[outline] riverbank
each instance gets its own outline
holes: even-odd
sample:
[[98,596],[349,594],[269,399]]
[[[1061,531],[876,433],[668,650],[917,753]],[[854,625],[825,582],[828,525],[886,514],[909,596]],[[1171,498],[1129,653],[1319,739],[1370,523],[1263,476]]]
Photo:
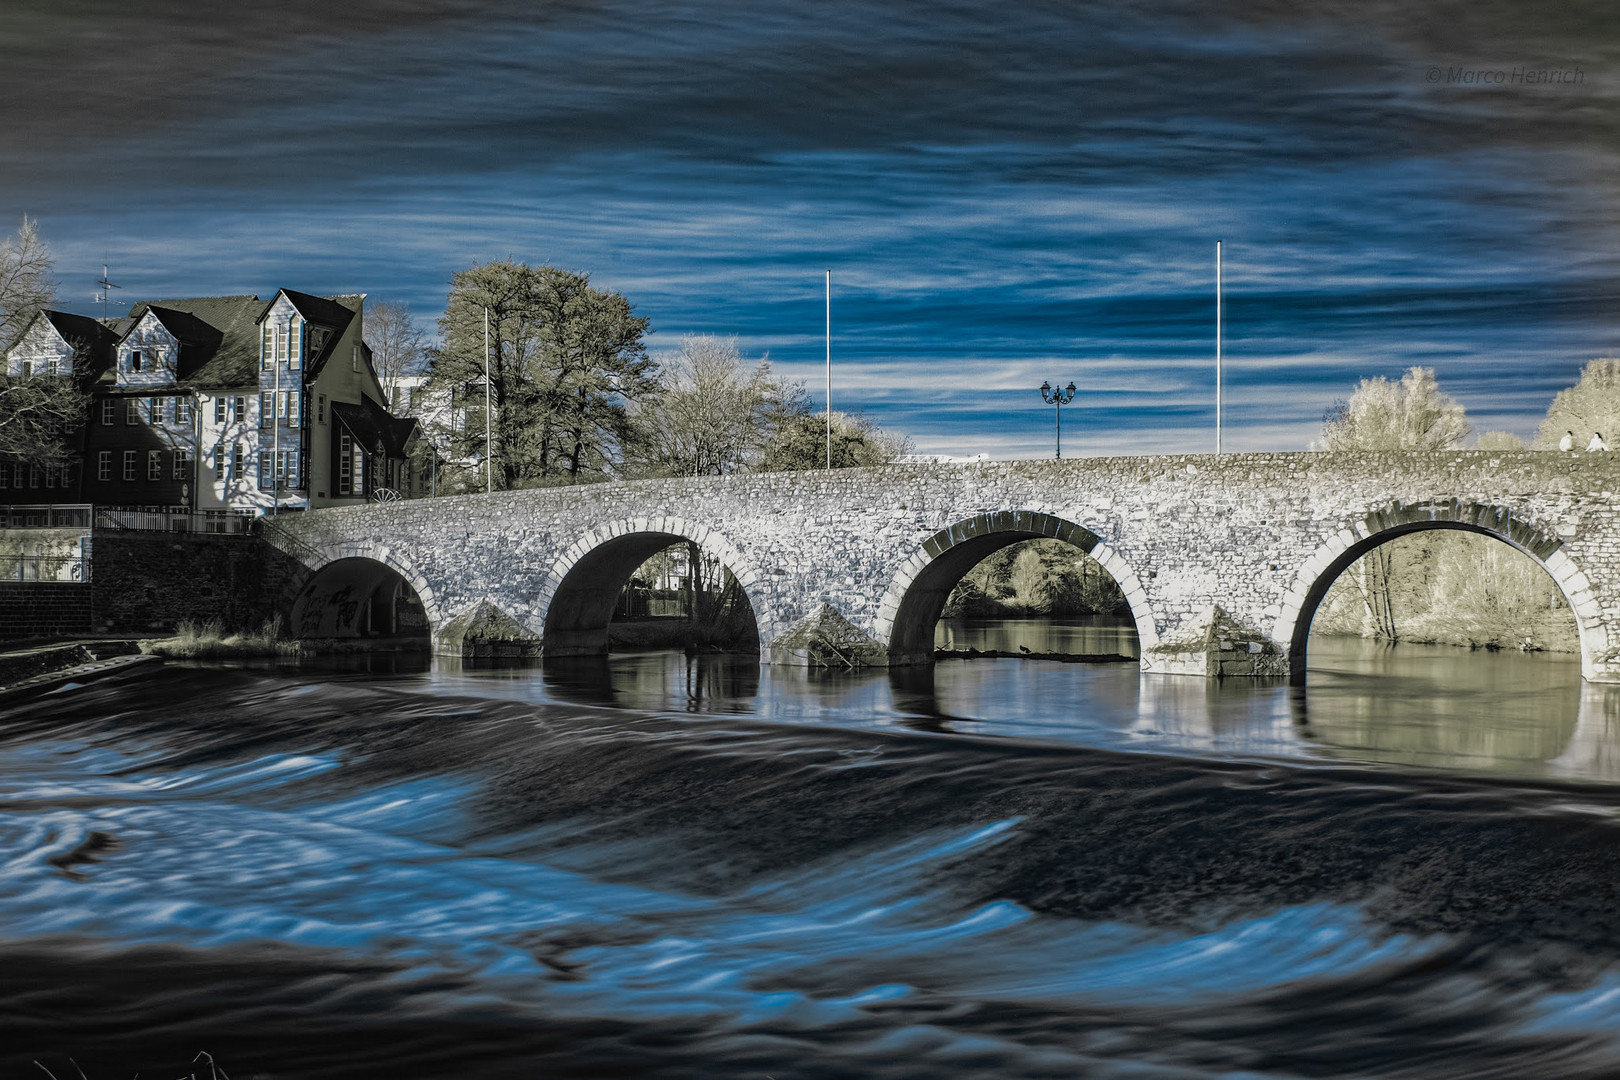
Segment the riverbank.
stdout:
[[136,641],[128,639],[89,639],[40,644],[0,653],[0,688],[8,688],[41,676],[118,657],[135,655],[140,652]]

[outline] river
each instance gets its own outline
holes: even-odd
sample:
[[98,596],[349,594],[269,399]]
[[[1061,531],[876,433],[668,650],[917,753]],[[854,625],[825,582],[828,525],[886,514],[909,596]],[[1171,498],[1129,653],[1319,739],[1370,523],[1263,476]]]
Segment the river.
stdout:
[[[1313,641],[1307,687],[1140,676],[1135,665],[1002,659],[944,660],[931,672],[805,673],[729,658],[650,653],[516,670],[376,658],[290,667],[148,665],[1,711],[0,1076],[55,1075],[182,1077],[206,1051],[233,1077],[344,1077],[1602,1077],[1620,1074],[1620,751],[1620,689],[1581,686],[1574,658]],[[956,648],[1129,652],[1135,639],[1119,627],[1013,622],[941,626]]]

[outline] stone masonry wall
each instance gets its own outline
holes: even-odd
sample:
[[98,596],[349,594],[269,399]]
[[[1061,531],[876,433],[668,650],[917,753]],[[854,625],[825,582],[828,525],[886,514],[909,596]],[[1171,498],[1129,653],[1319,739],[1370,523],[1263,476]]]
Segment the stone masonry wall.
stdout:
[[172,631],[183,620],[201,624],[216,618],[228,629],[255,629],[279,613],[279,601],[288,584],[303,573],[303,567],[253,536],[111,531],[96,531],[93,542],[94,630],[104,633],[148,634]]
[[1209,665],[1151,650],[1153,645],[1205,641],[1260,674],[1286,664],[1306,596],[1333,562],[1389,523],[1406,529],[1425,515],[1495,532],[1537,553],[1571,598],[1582,626],[1587,677],[1620,679],[1620,466],[1611,455],[1460,452],[1425,454],[1286,454],[1198,455],[893,467],[595,485],[323,510],[281,518],[276,541],[308,566],[349,554],[392,564],[416,587],[435,629],[481,602],[493,604],[539,639],[550,598],[582,553],[626,532],[665,532],[697,539],[731,566],[754,603],[764,648],[827,605],[879,644],[886,644],[908,582],[931,556],[923,547],[943,531],[1002,511],[1027,511],[1074,523],[1100,540],[1098,551],[1131,600],[1149,669],[1207,673]]
[[0,641],[16,641],[26,639],[50,639],[82,636],[92,632],[92,586],[77,582],[0,581]]

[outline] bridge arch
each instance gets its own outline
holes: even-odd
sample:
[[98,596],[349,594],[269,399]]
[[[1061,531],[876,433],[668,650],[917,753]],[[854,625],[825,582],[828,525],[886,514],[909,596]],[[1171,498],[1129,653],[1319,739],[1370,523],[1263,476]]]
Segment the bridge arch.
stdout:
[[[349,636],[354,627],[347,619],[335,616],[332,606],[336,597],[346,591],[371,593],[384,584],[390,571],[410,587],[423,609],[430,641],[443,628],[446,616],[435,592],[407,555],[384,544],[371,541],[360,541],[304,548],[305,571],[289,591],[279,608],[288,614],[291,632],[295,637]],[[325,633],[336,628],[338,633]]]
[[1572,609],[1579,634],[1583,679],[1596,678],[1598,660],[1609,652],[1610,642],[1599,603],[1589,579],[1562,549],[1562,541],[1514,517],[1509,508],[1456,500],[1410,504],[1396,503],[1373,512],[1330,537],[1306,560],[1281,604],[1272,637],[1286,649],[1292,681],[1304,681],[1309,633],[1314,616],[1335,580],[1363,554],[1397,537],[1420,531],[1447,529],[1472,532],[1494,537],[1529,557],[1551,577]]
[[718,559],[736,579],[753,612],[762,656],[768,643],[781,633],[784,625],[772,604],[765,575],[732,541],[710,527],[673,516],[621,520],[596,527],[581,536],[558,557],[542,583],[536,605],[543,618],[542,646],[547,655],[598,652],[606,650],[606,629],[622,588],[645,559],[673,544],[689,540]]
[[891,664],[931,662],[933,655],[934,629],[951,590],[974,565],[998,549],[1027,540],[1050,538],[1063,540],[1090,555],[1111,575],[1126,597],[1143,650],[1158,643],[1155,619],[1148,605],[1145,591],[1131,566],[1095,533],[1069,520],[1037,511],[1014,510],[980,513],[939,531],[929,538],[903,563],[881,602],[874,630],[876,639],[887,644]]

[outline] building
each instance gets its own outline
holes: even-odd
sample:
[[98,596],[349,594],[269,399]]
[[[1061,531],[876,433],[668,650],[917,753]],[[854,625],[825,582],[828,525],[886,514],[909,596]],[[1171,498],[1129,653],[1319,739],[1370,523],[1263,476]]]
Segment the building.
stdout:
[[282,289],[268,302],[247,294],[136,303],[127,317],[107,322],[53,310],[39,313],[5,357],[7,372],[17,378],[74,378],[90,395],[90,409],[77,441],[77,465],[64,473],[8,463],[0,503],[81,502],[158,514],[249,515],[359,502],[390,492],[405,498],[424,494],[413,461],[425,447],[417,421],[393,416],[362,337],[364,304],[362,295],[323,297]]

